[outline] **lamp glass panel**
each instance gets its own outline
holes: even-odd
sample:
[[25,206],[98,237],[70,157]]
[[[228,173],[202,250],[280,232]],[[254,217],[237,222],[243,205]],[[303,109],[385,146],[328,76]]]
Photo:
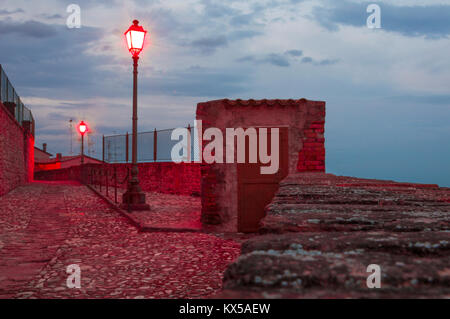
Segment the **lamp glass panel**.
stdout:
[[137,31],[131,31],[130,34],[131,32],[132,45],[134,49],[136,49],[140,50],[143,48],[143,44],[145,35],[145,32]]
[[129,32],[126,33],[126,38],[129,51],[130,50],[132,49],[131,34],[130,30]]

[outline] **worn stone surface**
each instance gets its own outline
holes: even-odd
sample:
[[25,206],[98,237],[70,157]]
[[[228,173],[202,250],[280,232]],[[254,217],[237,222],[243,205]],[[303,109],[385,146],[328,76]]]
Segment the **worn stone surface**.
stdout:
[[450,189],[442,188],[433,185],[405,184],[386,181],[377,181],[335,176],[328,174],[294,174],[286,179],[281,183],[279,192],[267,209],[267,215],[262,224],[262,232],[309,231],[340,231],[373,230],[408,231],[437,230],[449,230],[449,206]]
[[[140,233],[122,216],[107,206],[105,202],[85,187],[76,183],[62,182],[41,182],[23,186],[0,198],[0,298],[201,298],[214,295],[221,290],[223,273],[227,265],[237,257],[240,251],[240,244],[231,238],[222,238],[211,234],[195,233]],[[81,289],[69,289],[66,285],[67,275],[66,270],[70,264],[78,264],[81,268]]]
[[[153,231],[155,230],[168,231],[172,230],[177,231],[202,231],[201,214],[201,202],[199,196],[194,196],[167,194],[151,192],[144,192],[146,196],[146,202],[150,205],[150,210],[146,211],[133,211],[128,214],[138,225],[140,229],[145,230],[149,229]],[[107,191],[105,187],[101,188],[96,185],[91,185],[96,191],[109,199],[112,203],[116,204],[116,194],[113,188]],[[127,189],[118,188],[117,191],[117,203],[121,203],[123,195]]]
[[[272,298],[370,298],[381,297],[385,298],[450,297],[450,189],[431,185],[423,185],[340,177],[329,174],[304,174],[291,175],[281,183],[278,194],[267,208],[267,217],[263,219],[261,231],[264,235],[253,238],[243,244],[241,257],[227,269],[224,280],[225,291],[220,296],[230,298],[255,297]],[[380,265],[382,289],[367,289],[367,267],[372,264]]]

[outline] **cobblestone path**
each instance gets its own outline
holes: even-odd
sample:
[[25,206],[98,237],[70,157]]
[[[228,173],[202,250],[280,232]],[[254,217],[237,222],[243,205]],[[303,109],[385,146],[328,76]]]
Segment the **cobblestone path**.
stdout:
[[[202,230],[201,215],[201,199],[198,197],[183,195],[165,194],[153,192],[144,192],[146,195],[146,202],[150,205],[151,215],[147,211],[137,212],[133,212],[133,218],[140,226],[145,227],[169,229],[183,229]],[[108,194],[105,187],[100,189],[97,185],[90,185],[99,193],[108,198],[111,202],[115,202],[115,197],[114,190],[110,188]],[[117,202],[120,203],[125,189],[117,189]]]
[[[111,209],[87,188],[74,183],[54,182],[41,182],[21,187],[0,198],[0,298],[202,298],[212,296],[221,290],[223,273],[228,264],[235,260],[239,254],[240,246],[236,241],[202,233],[140,233],[123,217]],[[66,283],[69,275],[66,271],[68,265],[77,264],[81,269],[81,289],[68,289]]]

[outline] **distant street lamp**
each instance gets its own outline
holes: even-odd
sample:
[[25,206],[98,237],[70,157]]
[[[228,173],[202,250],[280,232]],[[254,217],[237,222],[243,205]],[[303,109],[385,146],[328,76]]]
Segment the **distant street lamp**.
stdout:
[[133,106],[132,129],[132,160],[131,177],[128,182],[127,192],[123,195],[122,207],[131,210],[149,210],[150,206],[146,204],[145,195],[139,185],[137,159],[137,119],[138,121],[137,112],[137,85],[138,65],[139,55],[143,48],[145,37],[147,32],[139,24],[139,20],[134,20],[132,26],[125,32],[125,36],[129,51],[132,55],[133,61]]
[[88,131],[88,127],[87,126],[84,122],[85,121],[81,121],[78,126],[78,129],[81,135],[81,165],[85,164],[84,163],[84,134]]

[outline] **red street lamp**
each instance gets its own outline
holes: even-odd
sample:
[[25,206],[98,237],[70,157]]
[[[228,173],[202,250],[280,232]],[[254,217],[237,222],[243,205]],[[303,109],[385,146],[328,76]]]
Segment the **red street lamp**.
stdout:
[[81,141],[82,139],[81,148],[81,165],[85,164],[84,163],[84,135],[88,130],[88,126],[83,122],[85,121],[81,121],[78,126],[78,130],[81,135]]
[[81,133],[83,137],[84,135],[88,130],[88,128],[87,125],[83,122],[85,121],[81,121],[79,124],[78,128],[80,133],[80,135]]
[[124,34],[126,39],[129,51],[132,55],[133,61],[133,98],[132,137],[132,161],[131,176],[128,181],[128,185],[127,190],[124,194],[122,200],[122,207],[131,210],[149,210],[150,206],[146,204],[145,195],[139,185],[138,175],[137,156],[137,90],[138,60],[144,44],[145,37],[147,32],[139,24],[139,20],[134,20],[132,25]]
[[134,20],[132,26],[125,32],[125,36],[127,41],[128,48],[133,57],[138,57],[143,48],[145,38],[147,31],[144,30],[143,27],[138,25],[139,21],[138,20]]

